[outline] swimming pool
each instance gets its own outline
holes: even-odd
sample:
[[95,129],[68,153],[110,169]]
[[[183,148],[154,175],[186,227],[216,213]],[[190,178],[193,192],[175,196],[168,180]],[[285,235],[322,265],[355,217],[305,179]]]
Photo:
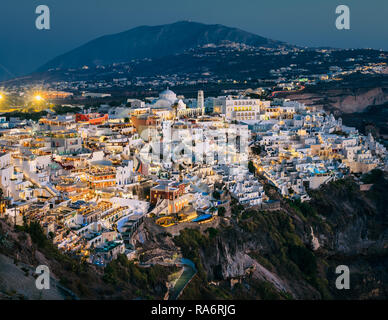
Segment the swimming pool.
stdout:
[[212,215],[210,214],[203,214],[198,217],[192,220],[194,222],[198,222],[206,220],[212,217]]

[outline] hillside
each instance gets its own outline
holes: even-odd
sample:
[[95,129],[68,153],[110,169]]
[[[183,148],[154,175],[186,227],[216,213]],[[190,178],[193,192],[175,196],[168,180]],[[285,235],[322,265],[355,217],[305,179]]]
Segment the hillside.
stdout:
[[[59,252],[43,234],[41,229],[35,224],[15,229],[0,220],[0,257],[4,270],[0,274],[0,297],[10,299],[57,299],[62,295],[64,299],[78,298],[83,299],[162,299],[166,295],[169,276],[177,272],[177,268],[166,263],[172,256],[181,255],[195,263],[198,272],[184,290],[180,299],[386,299],[388,295],[388,224],[386,191],[388,187],[388,181],[381,171],[376,170],[362,179],[373,186],[368,192],[360,191],[359,185],[351,178],[330,183],[315,191],[310,191],[311,203],[301,203],[283,200],[273,187],[266,185],[266,191],[273,198],[281,199],[281,208],[274,211],[266,211],[244,208],[236,203],[232,203],[232,219],[219,218],[215,224],[182,229],[177,236],[171,234],[172,230],[157,226],[153,218],[148,218],[138,231],[138,247],[143,268],[131,262],[123,256],[109,264],[105,270],[79,262],[68,256]],[[33,289],[33,268],[40,264],[49,265],[56,289],[45,296],[39,296]],[[335,268],[339,265],[347,265],[350,269],[350,290],[336,290],[335,285]]]
[[[131,262],[123,255],[111,263],[104,269],[76,260],[70,256],[59,251],[45,235],[39,225],[35,223],[28,226],[14,228],[0,219],[0,299],[15,300],[51,300],[74,299],[163,299],[167,291],[168,276],[178,270],[173,266],[153,266],[146,268],[141,268]],[[39,264],[49,266],[50,274],[50,289],[42,291],[35,288],[36,268]]]
[[[167,234],[164,241],[150,233],[153,225],[145,223],[142,236],[148,239],[145,245],[144,258],[149,254],[151,259],[156,259],[155,255],[169,255],[175,246],[179,248],[184,256],[195,262],[198,272],[183,293],[181,299],[386,299],[388,295],[388,257],[387,253],[388,233],[388,224],[386,191],[388,186],[388,181],[379,172],[375,172],[366,179],[375,184],[369,192],[361,192],[358,185],[350,178],[331,183],[316,191],[311,191],[312,202],[308,203],[300,203],[282,200],[280,211],[263,211],[243,208],[235,203],[232,207],[233,218],[229,221],[222,219],[218,227],[210,227],[206,230],[188,229],[181,231],[179,236],[173,237]],[[350,290],[339,291],[335,287],[335,268],[340,265],[347,265],[350,269]],[[273,188],[270,193],[277,197]]]
[[328,83],[322,83],[318,86],[309,86],[300,92],[283,92],[277,96],[282,97],[301,102],[310,105],[314,105],[318,107],[323,107],[331,111],[334,111],[336,115],[356,113],[365,111],[368,106],[376,106],[384,104],[388,102],[388,79],[387,75],[365,75],[357,73],[350,76],[344,77],[343,81]]
[[232,28],[217,24],[211,25],[194,22],[182,21],[171,24],[156,26],[141,26],[116,34],[103,36],[91,41],[52,60],[40,67],[38,71],[45,71],[51,68],[74,68],[81,67],[85,65],[92,66],[131,61],[132,59],[153,58],[158,58],[181,53],[188,49],[194,48],[210,43],[218,45],[224,42],[233,42],[240,43],[252,46],[263,46],[272,47],[279,46],[282,42],[276,42],[236,28]]

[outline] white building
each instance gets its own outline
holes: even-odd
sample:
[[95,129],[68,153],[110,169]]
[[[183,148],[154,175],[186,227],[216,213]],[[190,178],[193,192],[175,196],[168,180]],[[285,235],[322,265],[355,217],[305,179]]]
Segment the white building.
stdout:
[[221,99],[222,107],[222,112],[227,120],[259,120],[264,119],[261,111],[270,106],[270,101],[262,101],[258,99],[240,98],[242,97],[234,98],[232,96],[228,96]]

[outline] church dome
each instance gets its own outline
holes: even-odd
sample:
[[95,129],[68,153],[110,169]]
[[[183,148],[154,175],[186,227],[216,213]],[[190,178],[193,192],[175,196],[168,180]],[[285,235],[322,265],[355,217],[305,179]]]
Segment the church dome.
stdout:
[[169,100],[164,98],[160,98],[153,103],[151,108],[153,109],[164,108],[170,108],[173,103]]
[[167,100],[173,103],[177,100],[176,94],[172,91],[168,89],[167,89],[163,91],[159,94],[159,99],[163,100]]

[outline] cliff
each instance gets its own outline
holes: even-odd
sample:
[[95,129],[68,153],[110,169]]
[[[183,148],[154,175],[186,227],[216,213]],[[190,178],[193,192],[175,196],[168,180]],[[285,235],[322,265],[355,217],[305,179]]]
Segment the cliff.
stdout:
[[[182,254],[195,262],[199,270],[198,274],[185,290],[181,299],[235,298],[240,299],[386,299],[388,295],[388,258],[387,251],[388,243],[387,218],[385,194],[388,186],[387,180],[381,176],[369,192],[361,192],[358,185],[350,179],[331,183],[317,191],[311,192],[312,202],[308,204],[282,201],[282,210],[272,212],[249,210],[235,211],[234,219],[230,225],[223,223],[216,229],[210,228],[204,232],[197,230],[186,230],[173,240],[181,250]],[[335,268],[339,265],[347,265],[350,269],[351,290],[338,290],[335,286],[336,273]]]
[[362,112],[369,106],[386,104],[388,101],[388,87],[376,87],[374,88],[353,88],[333,89],[322,92],[321,91],[315,92],[306,92],[285,94],[286,97],[292,100],[296,100],[303,103],[320,107],[324,107],[335,112],[336,114]]
[[[197,273],[184,290],[180,299],[388,299],[388,199],[386,195],[388,180],[381,171],[374,171],[365,177],[366,183],[374,185],[367,191],[362,191],[352,178],[331,182],[318,190],[310,191],[311,203],[302,203],[282,199],[280,210],[273,211],[255,210],[232,203],[232,218],[217,218],[218,222],[211,225],[196,225],[177,231],[176,235],[171,234],[168,229],[156,225],[153,218],[147,218],[135,237],[135,244],[138,248],[141,265],[137,265],[122,256],[103,269],[80,262],[58,251],[45,236],[39,226],[35,224],[16,229],[0,220],[0,255],[4,272],[0,272],[0,294],[2,298],[13,299],[73,298],[88,299],[162,299],[167,293],[168,275],[178,271],[173,262],[179,255],[189,259],[196,265]],[[49,265],[55,289],[49,296],[37,296],[33,289],[33,269],[40,264]],[[335,286],[336,275],[335,270],[338,265],[347,265],[350,270],[350,290],[338,290]],[[20,290],[20,282],[30,283],[27,289]],[[281,198],[272,187],[272,197]],[[15,276],[4,279],[9,273]]]
[[[24,299],[34,300],[89,299],[162,299],[167,291],[168,275],[175,272],[177,268],[170,266],[153,266],[146,268],[141,268],[128,260],[123,255],[109,264],[105,269],[85,263],[59,251],[44,234],[42,230],[38,224],[14,228],[0,219],[0,299],[10,299],[15,300]],[[49,267],[50,273],[50,290],[38,290],[35,285],[35,270],[38,265],[45,265]]]

